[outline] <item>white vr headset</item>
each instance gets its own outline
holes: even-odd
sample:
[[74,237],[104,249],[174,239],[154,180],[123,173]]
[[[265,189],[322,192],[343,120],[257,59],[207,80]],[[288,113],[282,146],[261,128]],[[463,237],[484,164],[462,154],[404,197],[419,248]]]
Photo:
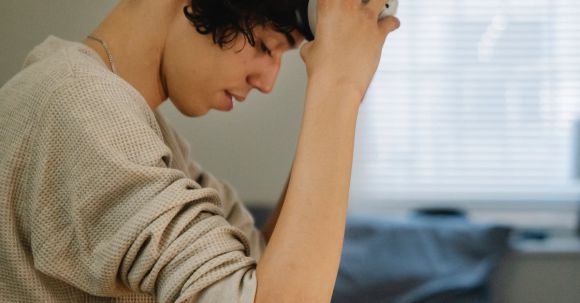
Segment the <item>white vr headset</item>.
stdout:
[[[307,4],[303,7],[295,11],[297,23],[298,23],[298,30],[307,40],[311,41],[314,39],[314,35],[316,31],[317,15],[317,0],[309,0]],[[389,0],[380,14],[379,13],[378,19],[381,19],[387,16],[395,16],[398,6],[398,0]]]

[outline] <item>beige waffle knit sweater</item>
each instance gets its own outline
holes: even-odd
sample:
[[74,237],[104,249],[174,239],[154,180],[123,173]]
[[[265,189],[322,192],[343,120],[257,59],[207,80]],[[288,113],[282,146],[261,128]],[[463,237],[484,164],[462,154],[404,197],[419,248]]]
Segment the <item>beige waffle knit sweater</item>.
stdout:
[[28,55],[24,69],[0,89],[0,302],[253,302],[256,286],[255,265],[265,244],[251,217],[230,185],[201,170],[199,165],[188,160],[188,147],[159,115],[150,109],[141,95],[126,82],[112,73],[94,51],[80,43],[67,41],[51,36]]

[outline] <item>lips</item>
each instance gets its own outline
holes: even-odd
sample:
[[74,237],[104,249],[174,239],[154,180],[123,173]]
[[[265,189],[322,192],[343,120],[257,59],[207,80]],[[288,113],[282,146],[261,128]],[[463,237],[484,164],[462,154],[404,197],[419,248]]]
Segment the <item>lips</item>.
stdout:
[[226,91],[226,93],[234,98],[239,102],[243,102],[246,98],[245,96],[235,94],[229,91]]

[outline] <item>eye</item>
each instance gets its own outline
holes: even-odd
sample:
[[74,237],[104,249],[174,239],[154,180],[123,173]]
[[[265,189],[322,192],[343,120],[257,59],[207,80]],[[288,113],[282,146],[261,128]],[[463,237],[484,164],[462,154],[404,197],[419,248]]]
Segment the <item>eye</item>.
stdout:
[[272,57],[272,53],[270,49],[266,46],[264,42],[260,42],[260,45],[261,51],[271,57]]

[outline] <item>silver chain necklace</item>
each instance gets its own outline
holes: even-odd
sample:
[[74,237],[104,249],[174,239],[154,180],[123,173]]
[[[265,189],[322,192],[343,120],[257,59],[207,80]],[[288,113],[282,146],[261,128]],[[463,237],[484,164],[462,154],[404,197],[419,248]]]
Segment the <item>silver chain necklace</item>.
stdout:
[[105,51],[108,57],[109,62],[111,67],[112,72],[115,74],[117,74],[116,66],[115,65],[113,61],[113,58],[106,42],[103,40],[93,35],[90,35],[86,38],[92,39],[100,43]]

